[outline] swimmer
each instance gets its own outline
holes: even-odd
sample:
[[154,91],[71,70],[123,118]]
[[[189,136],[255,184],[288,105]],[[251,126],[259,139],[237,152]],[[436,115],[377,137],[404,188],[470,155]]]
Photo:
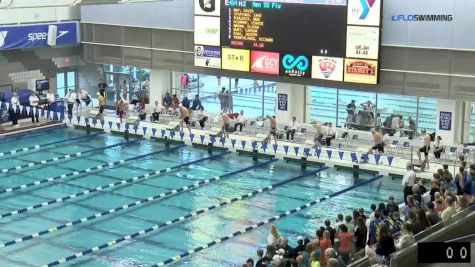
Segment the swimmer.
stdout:
[[277,146],[277,124],[276,117],[274,116],[267,116],[267,117],[270,121],[270,128],[269,133],[267,137],[268,142],[270,142],[272,136],[273,138],[274,136],[275,143]]
[[181,121],[180,122],[180,127],[181,131],[184,131],[184,127],[186,126],[188,128],[190,136],[191,134],[190,121],[190,114],[187,108],[180,104],[179,106],[180,116]]

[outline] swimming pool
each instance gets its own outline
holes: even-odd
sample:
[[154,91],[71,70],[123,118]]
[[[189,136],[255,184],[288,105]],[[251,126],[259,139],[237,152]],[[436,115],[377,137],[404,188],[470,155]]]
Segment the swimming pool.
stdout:
[[[169,266],[237,266],[250,256],[254,256],[257,248],[265,245],[269,225],[263,225],[246,233],[208,247],[203,245],[311,201],[355,185],[354,189],[274,222],[283,236],[288,236],[293,246],[297,235],[314,236],[315,230],[326,219],[334,219],[338,213],[349,214],[357,207],[368,209],[371,203],[386,202],[388,195],[393,195],[401,203],[400,181],[361,173],[356,177],[351,172],[329,169],[319,171],[318,167],[303,169],[298,165],[281,161],[265,159],[257,160],[222,151],[209,151],[176,144],[166,145],[162,143],[130,137],[127,141],[124,137],[95,132],[89,134],[84,131],[62,127],[23,135],[0,139],[0,152],[8,152],[0,158],[0,185],[3,189],[0,193],[0,258],[1,266],[40,266],[50,263],[62,266],[151,266],[202,245],[201,251],[185,258],[170,262]],[[271,190],[265,189],[272,184],[278,184]],[[34,147],[24,152],[23,147]],[[374,181],[359,186],[366,181]],[[39,144],[46,145],[35,148]]]

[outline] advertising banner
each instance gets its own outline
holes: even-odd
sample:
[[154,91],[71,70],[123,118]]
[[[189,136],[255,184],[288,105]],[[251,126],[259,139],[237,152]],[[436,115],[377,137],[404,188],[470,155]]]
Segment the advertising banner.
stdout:
[[377,82],[378,74],[378,62],[371,60],[349,59],[345,59],[345,64],[344,81],[347,82],[374,84],[378,83]]
[[343,71],[344,59],[342,58],[325,57],[313,56],[312,59],[312,78],[317,79],[337,81],[343,81]]
[[288,94],[278,94],[278,110],[283,111],[287,111],[288,109]]
[[222,69],[241,71],[249,72],[250,58],[250,51],[248,50],[242,49],[222,48]]
[[[378,26],[380,26],[381,8],[381,0],[348,0],[348,24],[353,25]],[[400,2],[396,1],[398,4]]]
[[213,68],[221,68],[221,47],[209,46],[203,46],[195,45],[195,53],[194,64],[195,66]]
[[64,22],[41,24],[12,25],[6,26],[0,26],[0,50],[31,48],[44,47],[48,46],[48,43],[54,43],[58,46],[69,45],[76,45],[80,43],[79,30],[79,22],[73,21],[75,22]]
[[279,75],[279,65],[280,55],[279,53],[267,52],[255,51],[251,51],[251,72],[260,73],[264,74]]
[[475,1],[471,0],[455,0],[451,1],[441,0],[400,0],[396,1],[385,1],[383,7],[384,30],[381,43],[391,45],[442,48],[465,49],[474,49],[475,45],[475,23],[473,23],[473,15],[475,12]]
[[195,44],[201,45],[220,46],[220,18],[218,17],[199,16],[195,16],[195,27],[194,38]]
[[306,78],[310,78],[311,68],[311,57],[304,55],[300,54],[296,54],[282,53],[280,61],[280,76],[301,77]]
[[219,16],[220,16],[220,5],[221,0],[195,0],[195,6],[194,4],[195,10],[195,15]]
[[440,111],[439,122],[439,130],[451,131],[452,117],[452,112],[450,112]]
[[346,56],[351,58],[378,59],[379,51],[379,35],[380,31],[378,27],[374,27],[348,26],[347,33],[347,39]]

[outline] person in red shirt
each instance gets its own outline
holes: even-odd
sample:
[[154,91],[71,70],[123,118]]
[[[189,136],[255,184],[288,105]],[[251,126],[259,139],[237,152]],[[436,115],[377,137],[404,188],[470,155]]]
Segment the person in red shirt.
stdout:
[[172,107],[173,109],[177,109],[178,108],[180,104],[180,100],[178,98],[176,94],[175,93],[172,97]]
[[[323,233],[323,238],[320,242],[321,251],[324,252],[327,248],[331,248],[333,246],[331,242],[330,236],[330,232],[327,230],[326,229]],[[325,253],[322,253],[321,259],[320,261],[321,265],[325,266],[327,262],[327,260],[325,256]]]
[[347,226],[343,224],[340,228],[341,231],[339,232],[338,237],[340,241],[339,251],[343,261],[347,264],[349,263],[350,257],[350,253],[352,248],[353,242],[353,235],[350,231],[349,233]]

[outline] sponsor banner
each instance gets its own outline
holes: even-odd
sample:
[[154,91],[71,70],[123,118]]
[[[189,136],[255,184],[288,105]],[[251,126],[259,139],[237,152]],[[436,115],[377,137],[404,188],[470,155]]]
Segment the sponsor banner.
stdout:
[[241,71],[244,71],[249,72],[250,58],[250,50],[240,49],[226,48],[222,48],[222,69]]
[[348,0],[348,24],[355,25],[376,26],[380,26],[381,22],[381,0]]
[[313,56],[312,59],[312,78],[317,79],[337,81],[343,81],[343,71],[344,59],[342,58],[327,57]]
[[195,24],[194,39],[195,44],[204,45],[216,46],[220,46],[220,17],[196,16],[195,15],[194,20]]
[[278,110],[283,111],[287,111],[288,109],[288,94],[278,94]]
[[[79,22],[73,21],[75,22],[64,22],[41,24],[12,25],[8,26],[0,26],[0,50],[16,49],[31,48],[44,47],[48,46],[48,41],[53,42],[52,38],[55,38],[56,46],[71,45],[76,45],[80,43],[79,30]],[[52,29],[56,29],[56,37],[52,33]]]
[[194,4],[195,10],[195,15],[219,16],[220,16],[220,8],[221,0],[195,0],[195,6]]
[[378,61],[358,59],[349,59],[345,59],[344,74],[344,81],[347,82],[361,83],[372,84],[377,84],[378,72]]
[[221,47],[209,46],[205,46],[195,45],[195,50],[194,64],[195,66],[213,68],[221,68]]
[[451,131],[452,119],[452,112],[450,112],[440,111],[439,120],[439,130]]
[[373,59],[378,59],[379,51],[379,37],[380,29],[375,27],[348,26],[347,31],[347,38],[346,57],[356,58]]
[[280,76],[300,77],[309,78],[311,77],[311,57],[305,55],[299,54],[282,53],[280,60]]
[[278,53],[271,52],[251,51],[251,72],[267,74],[275,75],[279,75],[279,68],[280,54]]

